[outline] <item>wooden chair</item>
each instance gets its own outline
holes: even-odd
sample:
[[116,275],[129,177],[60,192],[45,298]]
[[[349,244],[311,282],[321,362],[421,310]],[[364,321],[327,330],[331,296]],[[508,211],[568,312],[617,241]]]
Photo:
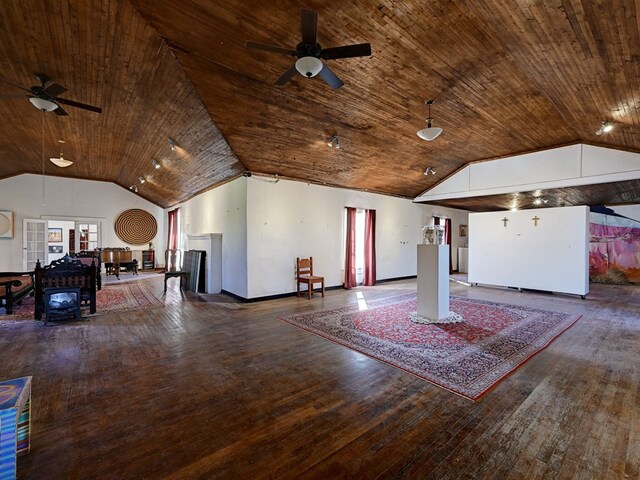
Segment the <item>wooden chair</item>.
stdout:
[[182,268],[182,258],[183,254],[182,250],[170,249],[165,251],[164,290],[164,294],[166,294],[167,288],[167,280],[170,278],[180,278],[180,292],[187,286],[189,279],[189,272],[183,271]]
[[82,251],[74,253],[73,257],[78,259],[84,264],[89,266],[94,265],[96,269],[96,280],[97,290],[101,290],[101,270],[102,266],[101,255],[99,251]]
[[321,283],[321,291],[323,299],[324,297],[324,277],[313,275],[313,257],[300,259],[299,256],[296,261],[297,291],[297,296],[300,297],[300,284],[303,283],[307,284],[307,295],[309,300],[313,292],[313,285],[317,283]]

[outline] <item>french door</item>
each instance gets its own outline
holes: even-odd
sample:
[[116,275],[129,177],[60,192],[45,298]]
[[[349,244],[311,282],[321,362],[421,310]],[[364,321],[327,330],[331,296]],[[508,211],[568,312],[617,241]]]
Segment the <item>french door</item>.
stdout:
[[75,248],[75,252],[84,251],[92,251],[101,246],[101,240],[100,222],[91,222],[80,220],[75,222],[75,239],[76,243]]
[[38,259],[44,265],[48,264],[48,257],[47,220],[33,219],[24,218],[23,221],[23,271],[34,271]]

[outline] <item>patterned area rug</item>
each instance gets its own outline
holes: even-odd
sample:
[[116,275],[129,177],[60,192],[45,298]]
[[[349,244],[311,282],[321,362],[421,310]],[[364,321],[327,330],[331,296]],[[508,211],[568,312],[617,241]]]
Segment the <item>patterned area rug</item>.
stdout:
[[579,319],[581,316],[451,296],[449,309],[465,318],[462,323],[439,324],[421,324],[412,322],[409,315],[417,309],[416,293],[409,293],[371,302],[361,311],[356,304],[330,310],[278,317],[283,321],[348,347],[413,374],[443,388],[472,400],[477,400],[498,382],[532,356],[546,347],[559,335]]
[[[129,282],[131,283],[103,285],[101,290],[97,291],[96,298],[96,315],[107,313],[127,311],[164,306],[163,302],[158,299],[150,282]],[[34,321],[34,297],[27,297],[23,299],[22,305],[14,306],[12,315],[7,315],[4,308],[0,308],[0,324],[12,321],[22,321],[29,320]],[[88,307],[82,308],[82,317],[90,316]],[[157,295],[161,295],[160,291]]]

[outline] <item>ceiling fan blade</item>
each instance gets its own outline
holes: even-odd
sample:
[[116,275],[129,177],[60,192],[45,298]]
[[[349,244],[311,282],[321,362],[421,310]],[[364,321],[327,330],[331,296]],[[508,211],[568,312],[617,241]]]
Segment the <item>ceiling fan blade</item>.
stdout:
[[316,12],[312,10],[304,9],[304,7],[301,11],[301,28],[302,42],[306,44],[314,46],[316,45],[317,31],[317,22],[318,16]]
[[51,97],[55,97],[63,93],[68,90],[67,88],[54,82],[52,82],[46,86],[42,92]]
[[66,99],[60,98],[55,98],[55,103],[60,103],[74,107],[83,109],[91,111],[98,113],[102,113],[102,108],[89,105],[74,101]]
[[297,72],[296,68],[294,63],[286,72],[285,70],[284,74],[274,83],[279,86],[284,86]]
[[337,89],[343,86],[344,84],[326,64],[323,64],[323,69],[317,74],[333,89]]
[[59,104],[58,107],[54,111],[56,115],[61,116],[68,116],[68,114]]
[[287,54],[288,55],[295,56],[296,52],[292,50],[277,46],[271,45],[250,41],[245,41],[245,48],[255,49]]
[[331,59],[346,58],[367,56],[371,56],[371,45],[367,42],[362,44],[357,44],[323,49],[320,54],[320,58],[325,59]]
[[28,89],[18,85],[12,83],[2,79],[0,79],[0,83],[1,82],[14,87],[28,92],[31,93],[31,90]]

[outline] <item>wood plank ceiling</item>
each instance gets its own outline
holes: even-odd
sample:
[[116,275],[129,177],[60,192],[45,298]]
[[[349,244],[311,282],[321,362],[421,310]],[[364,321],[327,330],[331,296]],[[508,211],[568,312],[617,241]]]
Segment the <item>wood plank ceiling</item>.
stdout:
[[[149,0],[87,2],[6,0],[0,3],[2,79],[21,85],[33,85],[32,73],[42,71],[69,87],[69,98],[103,107],[102,115],[69,108],[70,117],[45,116],[46,158],[58,153],[56,139],[66,139],[64,155],[77,163],[62,172],[49,163],[45,173],[113,181],[127,188],[141,175],[150,176],[138,193],[165,208],[241,174],[244,170],[413,198],[468,162],[582,142],[640,152],[640,27],[636,0],[462,1],[381,0],[329,1]],[[300,40],[300,7],[315,9],[319,15],[318,42],[325,47],[370,41],[372,57],[329,61],[346,86],[334,91],[318,79],[295,77],[282,89],[272,84],[294,61],[285,55],[244,49],[246,39],[293,48]],[[0,99],[0,113],[10,120],[0,132],[0,177],[41,170],[41,115],[24,99]],[[445,132],[432,143],[417,138],[426,116],[425,99],[434,97],[433,122]],[[604,119],[615,123],[615,131],[598,137],[594,133]],[[342,149],[326,148],[327,138],[338,133]],[[182,148],[172,153],[165,139],[171,135]],[[166,168],[153,171],[150,158],[157,158]],[[434,166],[437,176],[423,176],[425,166]],[[0,94],[15,93],[10,86],[1,85]]]

